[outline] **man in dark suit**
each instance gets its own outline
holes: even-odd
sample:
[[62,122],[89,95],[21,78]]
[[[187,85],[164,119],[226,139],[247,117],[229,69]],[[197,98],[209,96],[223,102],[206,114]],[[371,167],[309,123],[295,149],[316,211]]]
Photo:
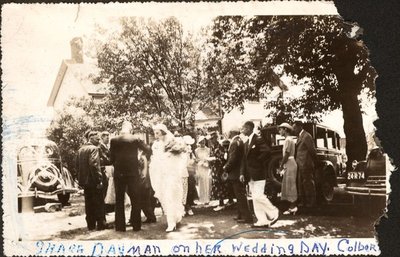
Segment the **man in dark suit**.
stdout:
[[266,227],[270,226],[276,222],[279,216],[279,210],[272,204],[264,193],[266,180],[266,169],[265,165],[270,156],[270,149],[261,137],[254,133],[254,122],[248,121],[243,125],[242,130],[244,135],[248,136],[248,139],[245,144],[245,151],[241,169],[240,181],[242,182],[249,181],[249,187],[252,195],[253,207],[255,215],[257,218],[257,222],[252,227]]
[[316,151],[313,138],[308,132],[303,129],[303,123],[300,121],[295,121],[293,128],[295,133],[298,137],[296,144],[296,151],[295,158],[298,168],[298,175],[297,179],[298,187],[298,194],[300,203],[306,207],[314,207],[316,200],[316,193],[314,177],[314,162],[316,159]]
[[76,160],[76,166],[79,185],[84,188],[85,207],[87,226],[89,230],[94,230],[97,222],[97,229],[102,230],[106,228],[104,206],[104,196],[102,179],[103,179],[100,166],[100,157],[98,145],[99,143],[99,137],[98,132],[92,131],[87,134],[88,141],[79,149]]
[[[149,171],[148,157],[147,157],[139,150],[138,162],[139,178],[139,182],[141,194],[142,202],[142,210],[146,218],[146,220],[142,223],[156,223],[156,217],[154,211],[156,203],[156,199],[154,197],[154,192],[151,186]],[[134,210],[132,207],[130,217],[129,224],[133,224]]]
[[[107,191],[108,187],[108,178],[106,172],[106,166],[111,165],[110,158],[110,152],[108,147],[109,139],[109,132],[105,131],[102,131],[100,135],[100,141],[99,145],[100,151],[100,162],[103,179],[104,196],[106,196]],[[106,204],[105,205],[105,212],[108,213],[114,211],[114,205]]]
[[109,134],[107,131],[103,131],[101,134],[100,139],[100,145],[99,143],[100,151],[100,157],[101,165],[102,169],[106,166],[111,164],[110,159],[110,152],[108,148],[109,138]]
[[228,150],[228,154],[226,163],[223,168],[224,172],[228,173],[228,181],[232,186],[235,196],[237,200],[237,205],[238,215],[236,219],[238,223],[253,223],[252,215],[249,210],[246,194],[246,185],[239,181],[241,163],[243,158],[244,152],[244,145],[242,140],[239,135],[240,133],[239,128],[232,128],[230,131],[229,136],[231,140]]
[[139,231],[141,228],[141,214],[142,202],[140,182],[140,177],[138,169],[138,149],[142,149],[145,154],[150,154],[151,150],[143,141],[131,134],[132,130],[132,125],[128,122],[124,122],[120,135],[112,139],[110,143],[110,158],[111,162],[114,166],[114,180],[116,197],[115,216],[115,227],[116,231],[126,231],[124,200],[126,190],[130,198],[133,217],[132,218],[133,231]]

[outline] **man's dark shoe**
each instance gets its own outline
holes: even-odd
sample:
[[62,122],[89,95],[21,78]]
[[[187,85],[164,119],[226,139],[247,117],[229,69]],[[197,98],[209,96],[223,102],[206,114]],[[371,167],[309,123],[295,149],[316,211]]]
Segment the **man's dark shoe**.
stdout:
[[97,230],[102,230],[109,229],[109,226],[106,224],[101,224],[97,226]]
[[297,214],[302,215],[311,215],[312,213],[312,209],[303,207],[301,207],[300,209],[299,207]]
[[140,231],[142,229],[140,228],[133,228],[133,231]]
[[252,228],[269,228],[270,225],[267,224],[263,225],[252,224],[251,227]]

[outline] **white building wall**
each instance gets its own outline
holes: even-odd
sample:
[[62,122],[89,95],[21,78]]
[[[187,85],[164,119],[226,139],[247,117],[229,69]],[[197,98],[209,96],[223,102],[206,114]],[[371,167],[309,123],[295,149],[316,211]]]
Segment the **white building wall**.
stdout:
[[84,96],[88,96],[88,94],[84,88],[81,84],[81,81],[77,79],[77,78],[73,73],[73,71],[69,68],[68,68],[65,75],[61,85],[56,99],[54,104],[54,108],[57,109],[62,109],[64,104],[71,96],[80,97]]
[[266,116],[268,111],[264,109],[264,104],[256,102],[249,102],[244,104],[244,109],[243,114],[237,107],[228,113],[225,113],[224,117],[222,120],[222,129],[223,133],[227,133],[232,127],[241,127],[245,121],[253,121],[257,127],[261,125],[265,125],[266,121],[267,121]]

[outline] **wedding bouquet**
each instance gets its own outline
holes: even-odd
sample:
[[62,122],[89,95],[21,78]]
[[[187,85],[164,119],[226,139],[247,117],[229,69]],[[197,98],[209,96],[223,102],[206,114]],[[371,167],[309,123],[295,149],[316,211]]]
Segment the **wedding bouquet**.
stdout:
[[165,145],[165,151],[177,155],[179,154],[187,151],[187,145],[181,140],[177,140],[179,139],[175,138],[171,140]]

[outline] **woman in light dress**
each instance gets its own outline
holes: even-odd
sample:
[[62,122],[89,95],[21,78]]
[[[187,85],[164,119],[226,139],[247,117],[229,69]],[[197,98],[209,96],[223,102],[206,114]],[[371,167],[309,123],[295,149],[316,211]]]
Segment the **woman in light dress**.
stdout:
[[184,199],[183,201],[185,209],[185,213],[190,216],[194,215],[192,208],[192,205],[194,205],[194,200],[197,196],[197,190],[195,184],[196,184],[195,175],[195,162],[191,145],[195,144],[195,140],[189,135],[185,135],[184,137],[183,135],[183,140],[187,146],[187,168],[185,173],[184,171],[183,182],[183,195]]
[[183,191],[183,195],[182,202],[185,208],[185,214],[187,211],[187,207],[186,209],[189,186],[188,179],[189,181],[189,172],[188,167],[191,160],[190,155],[191,157],[192,149],[191,151],[191,146],[194,142],[194,140],[191,136],[187,135],[184,136],[175,138],[178,140],[182,140],[183,142],[186,146],[186,150],[184,154],[182,154],[184,158],[186,158],[185,163],[186,161],[186,168],[182,169],[182,177]]
[[204,136],[199,136],[198,146],[195,150],[195,154],[197,163],[196,168],[196,174],[198,178],[199,194],[199,201],[204,204],[208,204],[210,202],[211,186],[211,173],[209,165],[210,153],[210,148],[204,145],[206,140]]
[[284,212],[285,215],[292,214],[294,215],[297,211],[296,200],[297,202],[297,188],[296,184],[297,170],[297,164],[294,158],[295,150],[295,143],[293,138],[291,135],[293,128],[287,123],[283,123],[278,126],[280,135],[285,137],[285,139],[282,152],[283,152],[283,157],[280,165],[280,169],[283,174],[282,186],[281,191],[281,200],[285,200],[289,202],[289,209]]
[[152,149],[153,153],[151,159],[149,168],[151,184],[155,192],[155,196],[160,202],[167,219],[168,226],[165,232],[171,232],[176,230],[176,226],[181,220],[184,215],[184,206],[182,201],[183,197],[183,190],[182,175],[187,168],[186,145],[182,140],[176,139],[164,124],[158,124],[153,127],[154,135],[156,140],[153,144]]

